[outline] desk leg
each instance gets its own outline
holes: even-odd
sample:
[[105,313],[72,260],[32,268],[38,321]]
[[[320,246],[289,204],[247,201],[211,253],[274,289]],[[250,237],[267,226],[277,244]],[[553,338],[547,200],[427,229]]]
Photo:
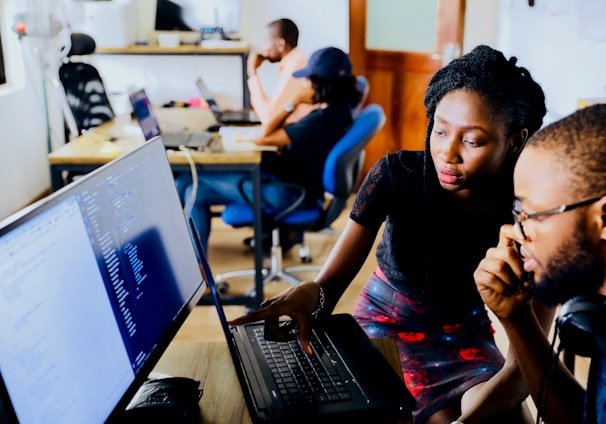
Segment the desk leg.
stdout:
[[248,89],[247,80],[248,79],[247,72],[247,64],[248,54],[244,52],[241,56],[242,63],[242,67],[243,99],[243,108],[248,110],[251,106],[250,99],[250,94]]
[[263,276],[262,272],[263,266],[263,239],[261,200],[261,174],[260,167],[255,167],[253,171],[253,192],[254,234],[254,255],[255,277],[255,307],[259,308],[264,299]]

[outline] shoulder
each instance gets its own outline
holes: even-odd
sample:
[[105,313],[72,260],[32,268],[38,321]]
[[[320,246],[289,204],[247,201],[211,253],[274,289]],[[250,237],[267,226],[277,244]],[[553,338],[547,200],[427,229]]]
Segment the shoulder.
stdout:
[[391,174],[395,177],[401,177],[418,173],[418,172],[422,172],[424,165],[425,152],[419,151],[401,150],[401,151],[390,153],[378,160],[375,167]]

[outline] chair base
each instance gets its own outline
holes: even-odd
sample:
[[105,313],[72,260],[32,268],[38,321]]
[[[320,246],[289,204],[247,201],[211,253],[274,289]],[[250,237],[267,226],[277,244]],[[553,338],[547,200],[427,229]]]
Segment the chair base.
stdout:
[[[294,285],[301,283],[306,280],[299,278],[294,274],[300,272],[319,271],[320,267],[310,266],[303,266],[283,267],[283,257],[282,248],[280,244],[280,233],[278,227],[272,231],[272,246],[270,250],[270,267],[262,269],[263,281],[264,286],[272,282],[281,281]],[[215,279],[218,285],[221,284],[224,288],[228,279],[237,278],[254,278],[256,274],[255,268],[231,271],[215,275]],[[299,254],[303,261],[303,255],[309,256],[307,245],[302,244],[299,249]],[[248,296],[256,296],[256,289],[254,287],[245,294]]]

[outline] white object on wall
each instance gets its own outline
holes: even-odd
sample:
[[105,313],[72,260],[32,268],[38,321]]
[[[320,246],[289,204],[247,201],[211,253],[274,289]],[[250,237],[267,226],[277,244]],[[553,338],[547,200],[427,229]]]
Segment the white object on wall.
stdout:
[[132,0],[113,0],[111,1],[75,1],[72,13],[72,27],[75,32],[82,32],[91,35],[95,40],[97,47],[112,47],[117,48],[126,47],[134,44],[137,36],[137,19],[136,6]]

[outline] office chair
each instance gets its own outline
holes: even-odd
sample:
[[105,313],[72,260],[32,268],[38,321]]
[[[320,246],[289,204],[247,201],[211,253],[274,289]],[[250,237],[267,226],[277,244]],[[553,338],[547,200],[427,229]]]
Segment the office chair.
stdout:
[[[72,139],[92,128],[112,119],[115,115],[105,89],[104,83],[98,70],[91,64],[72,60],[72,57],[92,54],[96,48],[96,44],[93,38],[86,34],[80,33],[71,33],[71,45],[59,69],[59,80],[65,92],[65,98],[72,116],[66,118],[66,123],[72,118],[76,125],[75,129],[66,128],[66,132],[69,132],[68,139]],[[77,134],[72,133],[77,129]]]
[[[280,230],[293,230],[301,234],[301,245],[299,253],[303,262],[308,263],[312,261],[304,237],[304,231],[319,231],[329,228],[343,210],[349,197],[354,191],[359,180],[364,159],[364,148],[385,123],[385,117],[382,107],[376,104],[372,104],[363,108],[345,135],[338,141],[329,154],[325,163],[323,173],[323,182],[326,193],[330,199],[326,203],[322,197],[312,206],[303,203],[304,189],[298,200],[285,211],[263,210],[264,222],[270,224],[272,231],[272,244],[270,254],[270,267],[263,270],[264,284],[280,279],[293,285],[304,281],[295,275],[295,273],[317,271],[321,267],[308,265],[284,268],[282,262],[282,250],[280,244]],[[221,215],[222,220],[227,224],[234,227],[253,226],[252,203],[235,203],[226,205]],[[255,269],[247,269],[227,272],[217,275],[216,279],[226,289],[228,279],[236,277],[254,277]],[[247,295],[254,295],[253,288]]]

